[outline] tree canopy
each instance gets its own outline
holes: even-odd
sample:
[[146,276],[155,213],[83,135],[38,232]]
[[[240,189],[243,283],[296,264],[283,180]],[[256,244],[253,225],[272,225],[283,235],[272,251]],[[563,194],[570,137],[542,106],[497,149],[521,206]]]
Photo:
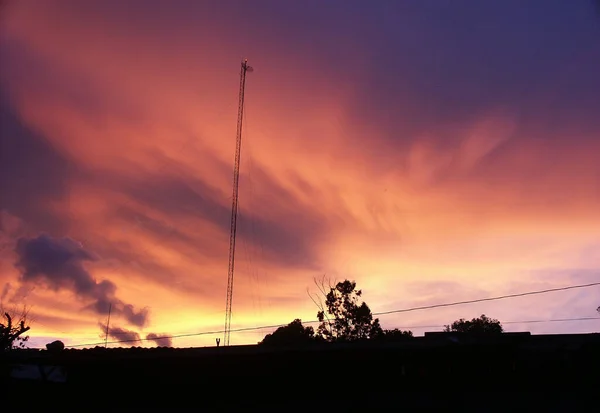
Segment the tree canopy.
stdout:
[[320,323],[316,331],[311,327],[304,327],[300,319],[296,319],[286,326],[279,327],[271,334],[267,334],[259,344],[266,346],[295,346],[318,342],[329,343],[371,340],[396,342],[412,339],[414,334],[410,331],[403,331],[398,329],[388,330],[382,329],[378,319],[373,317],[371,310],[365,302],[360,300],[363,291],[357,290],[355,281],[346,280],[332,285],[326,285],[324,279],[320,281],[314,280],[322,295],[322,299],[315,298],[311,294],[311,298],[318,308],[317,317]]
[[[398,342],[414,339],[412,331],[405,331],[398,329],[382,329],[378,318],[374,318],[369,306],[362,300],[362,291],[356,288],[356,282],[347,280],[338,282],[334,285],[325,283],[325,279],[319,281],[315,279],[316,284],[322,297],[320,299],[308,294],[318,308],[317,317],[320,324],[316,331],[311,327],[304,327],[300,319],[296,319],[286,326],[279,327],[273,334],[267,334],[259,344],[267,346],[293,346],[319,342],[329,343],[338,342],[374,341],[383,342]],[[452,332],[476,334],[502,334],[504,330],[499,320],[482,315],[470,320],[462,318],[444,327],[444,332]]]
[[329,291],[325,295],[325,300],[324,305],[321,305],[317,315],[320,324],[317,330],[317,336],[328,342],[365,340],[383,335],[383,331],[377,318],[374,319],[371,311],[369,307],[364,301],[359,301],[362,295],[362,291],[356,289],[356,282],[346,280],[329,287]]
[[314,330],[311,326],[304,327],[300,319],[296,319],[286,326],[279,327],[271,334],[267,334],[259,344],[267,346],[287,346],[307,344],[315,340]]
[[1,310],[2,317],[0,319],[0,352],[10,350],[17,347],[24,347],[29,337],[24,335],[30,328],[27,324],[27,312],[25,308],[21,313]]
[[460,319],[455,321],[450,325],[446,325],[444,329],[445,332],[455,332],[479,334],[500,334],[503,332],[503,328],[501,324],[498,320],[490,318],[485,315],[481,315],[480,317],[470,320]]
[[381,335],[373,338],[381,340],[379,341],[394,342],[405,341],[413,338],[413,332],[408,330],[404,331],[396,328],[391,330],[383,330]]

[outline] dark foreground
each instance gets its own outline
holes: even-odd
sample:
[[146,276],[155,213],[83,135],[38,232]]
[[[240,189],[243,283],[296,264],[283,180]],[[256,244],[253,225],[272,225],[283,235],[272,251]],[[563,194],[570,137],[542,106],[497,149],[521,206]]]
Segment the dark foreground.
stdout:
[[457,343],[444,340],[420,340],[405,344],[332,346],[274,351],[253,346],[206,349],[177,349],[69,350],[53,356],[44,352],[25,352],[5,360],[5,365],[59,365],[66,374],[66,383],[50,383],[39,380],[5,379],[0,392],[5,395],[1,411],[14,411],[20,406],[22,411],[103,411],[107,412],[190,411],[266,412],[425,411],[498,412],[530,410],[549,412],[585,412],[599,410],[600,342],[597,335],[516,337],[497,341],[474,340]]

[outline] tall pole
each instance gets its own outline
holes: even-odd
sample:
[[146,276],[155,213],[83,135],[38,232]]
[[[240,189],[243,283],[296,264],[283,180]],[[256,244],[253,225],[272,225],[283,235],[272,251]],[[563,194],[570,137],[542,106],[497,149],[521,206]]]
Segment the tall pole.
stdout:
[[239,177],[241,150],[244,102],[246,76],[247,72],[251,72],[253,68],[248,65],[247,58],[241,62],[240,84],[238,112],[236,143],[233,180],[233,191],[231,217],[230,238],[229,249],[228,272],[227,297],[226,304],[226,316],[224,332],[224,346],[229,346],[231,325],[234,274],[235,254],[235,250],[237,223],[238,199]]
[[105,344],[105,348],[107,348],[108,338],[109,334],[110,316],[111,316],[112,302],[111,304],[110,302],[109,307],[107,322],[106,327]]

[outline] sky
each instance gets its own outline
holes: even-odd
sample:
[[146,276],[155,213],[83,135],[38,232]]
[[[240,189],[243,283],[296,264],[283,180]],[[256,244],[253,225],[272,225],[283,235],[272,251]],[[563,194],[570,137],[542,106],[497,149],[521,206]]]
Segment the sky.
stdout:
[[[110,308],[109,341],[140,337],[149,346],[165,335],[187,335],[158,342],[180,347],[214,345],[225,320],[232,182],[241,59],[247,58],[254,71],[247,78],[242,149],[232,329],[316,320],[315,279],[355,280],[371,310],[377,312],[596,282],[600,279],[600,15],[590,0],[389,0],[221,1],[149,0],[59,1],[7,0],[0,10],[0,285],[4,307],[27,306],[30,310],[32,347],[58,339],[71,346],[103,342]],[[538,323],[513,323],[517,321],[594,317],[600,302],[600,286],[526,297],[381,316],[383,328],[410,328],[417,336],[459,319],[486,315],[506,322],[507,331],[530,331],[535,334],[598,332],[600,320]],[[274,329],[232,332],[231,344],[254,344]]]

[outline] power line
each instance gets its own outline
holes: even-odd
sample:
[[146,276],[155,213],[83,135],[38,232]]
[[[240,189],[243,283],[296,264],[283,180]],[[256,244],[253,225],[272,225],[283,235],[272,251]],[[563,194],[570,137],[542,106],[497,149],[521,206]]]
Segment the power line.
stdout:
[[[498,300],[563,291],[582,288],[586,288],[600,285],[600,281],[594,283],[582,284],[534,291],[470,300],[430,305],[373,313],[376,316],[438,308]],[[142,338],[129,340],[115,341],[106,344],[115,344],[132,342],[153,341],[161,339],[169,339],[207,335],[222,334],[226,330],[216,330],[214,331],[198,332],[167,336],[156,337],[151,340]],[[588,317],[589,318],[565,319],[517,321],[507,322],[503,324],[533,323],[568,321],[578,321],[598,318]],[[250,327],[234,329],[229,330],[232,332],[239,332],[254,331],[266,329],[273,329],[287,326],[288,324],[273,325]],[[66,346],[72,348],[79,347],[98,346],[106,343],[90,343],[68,346]],[[310,324],[319,323],[318,319],[303,323]],[[425,328],[435,328],[444,326],[422,327]],[[419,328],[417,325],[409,328]]]
[[[564,322],[581,321],[600,320],[600,317],[579,317],[575,318],[550,319],[536,320],[531,320],[511,321],[501,322],[502,325],[513,324],[524,324],[543,323]],[[411,329],[434,328],[443,328],[447,325],[414,325],[412,326],[401,326],[395,328],[404,329]]]
[[[584,321],[600,320],[600,317],[578,317],[576,318],[548,319],[534,320],[509,321],[503,322],[500,324],[521,324],[544,323]],[[223,330],[214,331],[195,333],[190,333],[168,336],[158,337],[154,339],[137,339],[108,342],[108,344],[114,344],[143,341],[153,341],[158,339],[175,338],[216,334],[222,334]],[[280,325],[268,326],[252,327],[236,330],[232,330],[232,332],[242,332],[255,331],[263,329],[269,329],[287,326],[287,324],[278,324]],[[410,326],[398,326],[394,328],[410,330],[411,329],[436,328],[443,328],[447,326],[443,325],[412,325]],[[104,343],[90,343],[68,346],[65,347],[71,348],[100,345]],[[126,334],[126,332],[116,332],[111,335]],[[312,324],[316,323],[315,321],[302,323],[305,324]],[[31,348],[34,349],[42,349],[40,348]]]
[[561,319],[539,320],[533,320],[515,321],[511,321],[503,323],[501,324],[529,324],[533,323],[556,322],[561,322],[578,321],[599,320],[600,318],[600,317],[579,317],[577,318],[567,318]]
[[[557,318],[545,320],[530,320],[508,321],[502,321],[502,325],[511,324],[525,324],[548,323],[555,323],[575,321],[583,321],[600,320],[600,317],[576,317],[574,318]],[[400,326],[394,327],[401,329],[408,329],[435,328],[446,327],[445,325],[439,324],[432,324],[428,325],[422,325]],[[248,331],[265,330],[270,328],[283,327],[288,325],[286,324],[279,324],[275,326],[249,327],[252,330],[239,330],[243,332]],[[112,334],[114,336],[122,334],[132,334],[126,331],[118,331]],[[187,333],[182,335],[169,336],[169,338],[185,337],[189,336]],[[212,334],[212,332],[208,332],[204,333],[189,333],[189,335],[194,335]],[[318,321],[310,321],[304,322],[301,324],[315,324],[320,322]],[[127,341],[117,341],[117,343],[123,343]],[[222,333],[222,331],[218,331],[214,334]],[[148,339],[144,339],[144,341],[148,341]],[[139,341],[142,341],[141,337]],[[132,341],[138,341],[137,339]]]
[[[210,331],[157,337],[153,339],[142,338],[138,339],[123,340],[108,342],[108,344],[116,344],[133,342],[152,341],[160,339],[168,339],[207,335],[222,334],[225,330],[216,330],[214,331]],[[562,322],[583,321],[600,320],[600,317],[578,317],[576,318],[550,319],[540,320],[532,320],[512,321],[502,322],[502,324],[521,324],[544,323]],[[265,329],[273,329],[286,326],[289,324],[279,324],[277,325],[251,327],[236,329],[232,329],[231,332],[242,332],[255,331]],[[438,328],[442,328],[446,325],[414,325],[412,326],[401,326],[395,328],[404,329]],[[70,348],[93,346],[104,344],[105,343],[90,343],[84,344],[66,346]],[[318,321],[310,321],[303,324],[311,324],[318,323]]]
[[383,312],[373,313],[373,315],[383,315],[408,312],[437,308],[461,305],[475,303],[499,300],[527,296],[574,289],[591,287],[600,285],[600,282],[586,284],[569,286],[521,293],[511,294],[493,297],[463,301],[415,307],[405,309],[393,310]]
[[[115,344],[132,342],[153,341],[163,339],[168,339],[188,337],[197,336],[208,335],[221,334],[225,332],[225,330],[216,330],[212,331],[209,331],[183,334],[166,336],[154,337],[153,339],[141,338],[137,339],[123,340],[108,342],[108,344]],[[282,327],[288,324],[279,324],[277,325],[263,326],[255,327],[251,327],[235,329],[230,329],[230,332],[240,332],[265,329],[270,329]],[[83,344],[67,346],[72,348],[77,347],[96,346],[104,343],[90,343],[88,344]]]

